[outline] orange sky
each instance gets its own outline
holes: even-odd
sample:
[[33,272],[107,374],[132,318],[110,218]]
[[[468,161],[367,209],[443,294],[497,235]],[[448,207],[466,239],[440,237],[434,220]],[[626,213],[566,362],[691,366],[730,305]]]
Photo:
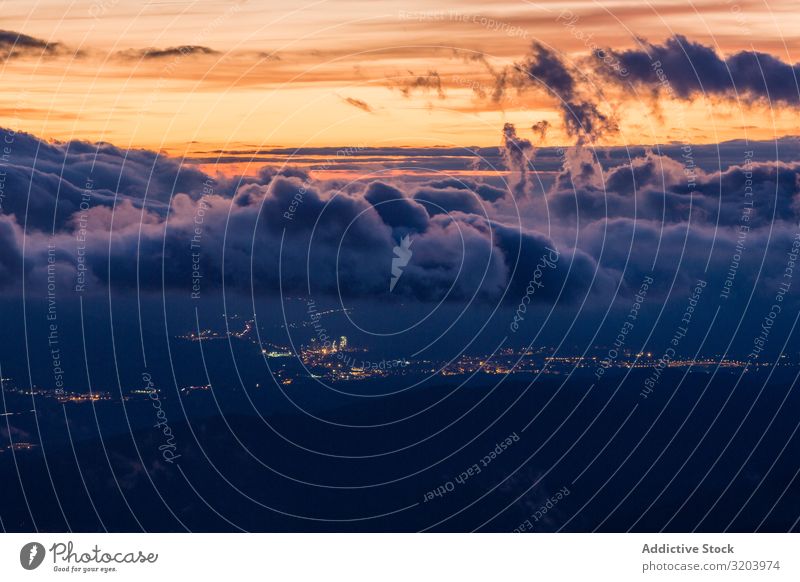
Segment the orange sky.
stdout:
[[[800,61],[800,19],[795,2],[746,0],[557,2],[553,1],[482,2],[467,0],[438,2],[337,0],[289,3],[283,0],[215,1],[50,0],[2,2],[2,28],[59,44],[49,55],[21,54],[1,62],[3,87],[1,107],[2,124],[54,139],[80,138],[189,154],[207,149],[276,146],[408,145],[495,145],[505,121],[526,127],[539,120],[551,121],[550,144],[567,142],[553,97],[543,92],[529,91],[496,104],[477,94],[491,90],[492,76],[474,57],[481,54],[492,67],[501,68],[522,58],[534,39],[549,45],[576,62],[589,51],[575,31],[603,47],[622,48],[633,46],[636,34],[658,43],[675,32],[717,48],[722,53],[754,48],[791,63]],[[728,102],[661,103],[661,115],[626,94],[605,94],[607,111],[618,119],[621,131],[609,143],[650,143],[684,139],[712,143],[745,135],[754,140],[795,133],[799,116],[792,110],[744,109]],[[404,82],[436,70],[442,81],[442,96],[435,90],[402,92]],[[143,48],[165,49],[185,45],[212,48],[209,54],[176,54],[144,59]],[[580,18],[573,29],[567,29],[557,17],[567,10]]]

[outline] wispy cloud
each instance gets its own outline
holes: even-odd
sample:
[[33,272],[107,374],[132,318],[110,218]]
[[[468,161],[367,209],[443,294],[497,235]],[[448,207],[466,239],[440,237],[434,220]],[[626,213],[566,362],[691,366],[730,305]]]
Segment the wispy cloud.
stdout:
[[217,51],[206,46],[186,45],[181,46],[171,47],[161,49],[155,48],[133,49],[129,49],[117,52],[116,55],[123,58],[138,59],[161,59],[177,57],[213,55],[221,54]]
[[340,96],[342,101],[350,105],[368,113],[373,113],[374,111],[372,107],[366,102],[362,100],[350,97],[346,97]]

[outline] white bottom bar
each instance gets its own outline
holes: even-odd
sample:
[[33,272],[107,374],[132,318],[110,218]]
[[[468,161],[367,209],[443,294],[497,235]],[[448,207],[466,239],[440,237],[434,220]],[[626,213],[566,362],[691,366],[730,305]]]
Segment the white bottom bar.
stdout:
[[[625,581],[632,580],[674,580],[775,581],[800,579],[797,537],[787,534],[337,534],[6,534],[0,536],[0,580],[187,580],[198,581],[223,579],[232,582],[253,580],[308,581],[319,580],[352,582],[454,580],[458,581],[577,580]],[[30,572],[21,563],[29,565],[42,562]],[[31,551],[31,541],[42,545]],[[39,548],[43,545],[45,554],[42,560]]]

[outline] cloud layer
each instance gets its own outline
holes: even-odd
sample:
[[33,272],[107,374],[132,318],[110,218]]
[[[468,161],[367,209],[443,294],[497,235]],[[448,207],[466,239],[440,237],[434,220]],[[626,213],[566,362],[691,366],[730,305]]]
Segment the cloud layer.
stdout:
[[737,265],[737,281],[753,285],[766,272],[779,271],[796,233],[800,164],[758,159],[765,147],[744,151],[742,160],[718,171],[695,169],[689,181],[680,148],[672,157],[650,150],[629,160],[615,158],[619,152],[596,152],[579,145],[555,157],[547,150],[544,165],[555,163],[543,182],[533,145],[506,126],[500,160],[509,170],[508,184],[452,176],[433,180],[410,180],[401,176],[343,184],[316,180],[300,169],[265,167],[254,176],[209,176],[192,166],[143,150],[124,151],[107,144],[45,143],[28,134],[1,134],[12,143],[4,159],[0,262],[6,294],[19,293],[22,273],[34,290],[54,279],[65,292],[82,280],[87,291],[102,291],[110,285],[119,290],[179,293],[218,293],[223,285],[231,291],[262,294],[308,294],[347,298],[376,298],[387,294],[394,248],[405,235],[413,239],[413,255],[392,294],[424,302],[475,300],[488,303],[514,303],[524,293],[539,260],[553,248],[561,254],[557,267],[547,272],[538,301],[573,301],[590,295],[600,305],[647,273],[688,285],[699,276],[722,279],[745,236],[746,251]]

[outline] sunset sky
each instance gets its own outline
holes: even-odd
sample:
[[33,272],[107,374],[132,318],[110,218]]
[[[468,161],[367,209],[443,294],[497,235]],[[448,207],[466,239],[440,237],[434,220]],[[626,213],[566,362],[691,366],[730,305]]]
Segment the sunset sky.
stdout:
[[[185,1],[79,0],[74,2],[13,0],[2,3],[2,28],[3,124],[55,140],[82,139],[196,155],[221,149],[243,151],[272,147],[367,145],[374,146],[497,145],[505,121],[522,128],[547,120],[551,128],[541,142],[552,145],[572,142],[562,123],[557,96],[543,84],[510,88],[500,99],[492,99],[498,73],[524,60],[534,42],[540,43],[560,56],[604,114],[615,121],[620,130],[595,138],[599,144],[644,144],[680,141],[711,143],[737,138],[766,139],[797,133],[798,103],[770,103],[766,98],[748,99],[726,92],[677,98],[663,92],[652,100],[647,90],[609,81],[610,66],[590,54],[593,48],[625,51],[645,42],[660,46],[675,35],[713,50],[722,60],[745,50],[767,54],[790,66],[799,61],[800,16],[791,2],[767,4],[756,0],[703,0],[696,2],[481,2],[471,1],[413,2],[335,0],[314,2],[258,1]],[[693,72],[702,83],[704,71]]]
[[535,526],[534,531],[796,531],[800,525],[800,437],[800,13],[797,0],[318,0],[0,0],[0,481],[0,531],[513,531],[566,485],[574,492]]

